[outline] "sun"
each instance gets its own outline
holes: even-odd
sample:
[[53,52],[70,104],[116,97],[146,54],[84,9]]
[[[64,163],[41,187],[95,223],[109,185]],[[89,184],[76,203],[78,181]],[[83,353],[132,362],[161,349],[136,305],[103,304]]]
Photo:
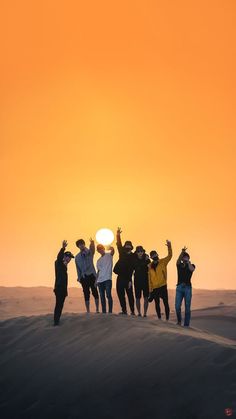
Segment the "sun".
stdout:
[[96,234],[96,240],[99,244],[103,244],[105,246],[110,245],[114,240],[114,236],[113,232],[110,229],[104,228],[100,229],[99,229]]

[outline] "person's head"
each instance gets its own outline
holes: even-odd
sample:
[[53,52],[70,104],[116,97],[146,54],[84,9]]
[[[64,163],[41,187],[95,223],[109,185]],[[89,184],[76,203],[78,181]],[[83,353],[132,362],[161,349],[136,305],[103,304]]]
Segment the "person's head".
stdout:
[[124,249],[127,254],[130,254],[132,252],[133,248],[132,242],[130,241],[126,241],[124,245]]
[[85,241],[82,239],[80,239],[76,241],[76,246],[81,250],[79,251],[83,251],[85,248]]
[[63,262],[66,266],[71,260],[71,258],[74,258],[73,254],[69,251],[67,251],[64,253]]
[[153,249],[150,253],[150,258],[151,258],[153,262],[158,262],[159,261],[159,257],[158,253],[154,250]]
[[190,259],[190,255],[186,252],[184,252],[182,256],[182,262],[184,263],[188,263]]
[[97,252],[103,256],[105,253],[105,248],[102,244],[98,244],[97,247]]
[[142,246],[137,246],[135,252],[138,258],[140,259],[144,256],[145,252],[145,251]]

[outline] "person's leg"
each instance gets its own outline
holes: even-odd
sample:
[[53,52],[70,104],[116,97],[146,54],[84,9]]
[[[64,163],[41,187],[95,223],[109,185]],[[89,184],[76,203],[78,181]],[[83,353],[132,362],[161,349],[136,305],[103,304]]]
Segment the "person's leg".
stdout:
[[144,305],[144,317],[148,316],[147,315],[148,305],[148,301],[149,291],[148,284],[147,282],[143,289]]
[[181,325],[182,318],[181,313],[181,308],[182,302],[184,295],[183,291],[182,290],[182,286],[180,283],[176,288],[175,306],[176,311],[177,321],[178,324]]
[[159,293],[157,288],[156,291],[155,289],[153,293],[155,304],[156,312],[159,319],[161,319],[160,301],[160,298]]
[[135,314],[134,307],[134,298],[133,291],[133,287],[132,285],[129,289],[128,283],[126,283],[126,292],[128,297],[129,305],[131,313],[131,314]]
[[148,306],[149,302],[148,304],[148,298],[146,297],[144,297],[144,317],[148,316],[147,315]]
[[83,291],[85,303],[87,313],[90,313],[90,296],[89,283],[87,279],[88,278],[82,278],[81,281],[81,283]]
[[169,316],[170,310],[168,300],[168,293],[167,286],[163,286],[161,290],[162,299],[164,304],[165,310],[166,320],[169,320]]
[[64,304],[64,303],[66,296],[62,294],[58,293],[56,295],[56,303],[54,313],[54,325],[58,325],[60,320],[61,315]]
[[125,289],[124,280],[118,276],[117,278],[116,287],[117,293],[119,300],[122,312],[122,313],[127,314],[126,302],[125,297]]
[[95,281],[96,279],[94,275],[91,275],[89,278],[89,282],[92,294],[95,300],[96,312],[99,313],[99,297],[97,287],[95,285]]
[[138,314],[138,316],[141,316],[141,306],[140,302],[141,296],[141,290],[137,283],[135,281],[134,286],[135,292],[136,306]]
[[113,305],[113,301],[111,292],[112,288],[112,280],[108,280],[106,281],[105,282],[106,296],[108,300],[109,313],[112,313]]
[[184,297],[185,303],[185,315],[184,326],[189,326],[190,322],[191,314],[191,307],[192,291],[192,287],[190,286],[185,286],[185,293]]
[[106,306],[105,289],[105,282],[102,282],[98,284],[100,297],[102,308],[102,312],[105,313],[106,313]]

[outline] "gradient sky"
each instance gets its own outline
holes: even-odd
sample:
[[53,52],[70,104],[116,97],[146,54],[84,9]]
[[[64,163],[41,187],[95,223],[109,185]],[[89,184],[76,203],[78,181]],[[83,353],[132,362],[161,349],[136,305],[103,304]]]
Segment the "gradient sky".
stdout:
[[[173,242],[174,257],[169,266],[169,286],[174,287],[176,283],[175,261],[182,246],[188,246],[192,261],[198,266],[192,282],[196,288],[235,288],[235,267],[233,262],[236,251],[235,137],[236,11],[236,2],[232,0],[138,0],[100,1],[6,0],[2,2],[1,19],[1,118],[0,122],[1,150],[1,260],[0,285],[18,286],[53,285],[54,276],[53,263],[63,238],[69,241],[69,250],[76,252],[75,240],[82,237],[87,241],[101,227],[122,227],[124,239],[131,239],[135,245],[141,244],[148,250],[157,249],[162,257],[166,254],[165,239]],[[75,266],[70,264],[69,286],[76,286]]]

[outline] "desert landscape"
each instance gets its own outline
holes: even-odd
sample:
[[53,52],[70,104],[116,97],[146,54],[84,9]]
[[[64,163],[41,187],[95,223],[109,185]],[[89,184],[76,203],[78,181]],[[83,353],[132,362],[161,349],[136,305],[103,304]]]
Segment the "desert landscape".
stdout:
[[85,314],[81,289],[71,288],[67,299],[60,326],[53,327],[52,311],[54,304],[52,289],[46,287],[26,288],[20,287],[12,288],[0,287],[1,321],[1,387],[0,404],[1,418],[8,419],[68,419],[117,418],[134,419],[138,418],[183,419],[218,419],[236,415],[236,291],[218,291],[194,290],[193,299],[192,324],[190,328],[180,327],[176,325],[173,301],[174,297],[174,290],[170,290],[171,318],[169,322],[158,320],[154,313],[154,307],[151,303],[147,319],[130,316],[125,317],[117,315],[119,308],[114,289],[114,314]]

